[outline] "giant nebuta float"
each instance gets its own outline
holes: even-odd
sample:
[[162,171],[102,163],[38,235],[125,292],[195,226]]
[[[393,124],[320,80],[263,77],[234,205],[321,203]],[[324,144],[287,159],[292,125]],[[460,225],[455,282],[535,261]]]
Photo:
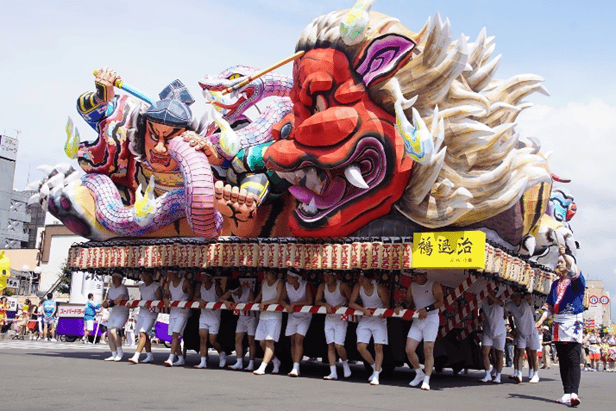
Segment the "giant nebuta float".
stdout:
[[[440,336],[462,340],[477,329],[477,303],[490,289],[523,290],[542,297],[549,289],[559,243],[575,254],[577,246],[568,223],[576,210],[572,196],[565,190],[552,190],[554,177],[537,139],[518,135],[515,129],[517,115],[531,105],[524,98],[535,92],[547,93],[539,76],[528,74],[502,80],[495,77],[502,56],[493,57],[494,41],[483,29],[472,42],[464,36],[453,41],[450,23],[437,14],[415,33],[394,18],[371,10],[373,1],[358,1],[352,9],[337,11],[316,18],[302,32],[293,55],[280,63],[293,62],[293,77],[245,66],[234,66],[218,74],[205,76],[198,82],[213,110],[199,118],[189,109],[194,99],[179,80],[172,83],[153,101],[113,76],[111,85],[129,92],[112,95],[97,76],[97,89],[79,97],[78,112],[99,135],[95,141],[82,142],[71,120],[67,125],[66,153],[77,161],[85,176],[68,164],[45,169],[49,177],[38,183],[39,193],[33,197],[73,231],[92,241],[71,247],[67,265],[76,270],[126,270],[127,276],[136,276],[139,270],[179,269],[191,276],[206,268],[217,268],[222,276],[256,276],[265,268],[296,267],[315,283],[321,270],[336,270],[345,281],[354,282],[357,270],[376,270],[398,300],[409,282],[401,270],[425,269],[448,289]],[[266,106],[258,117],[250,119],[246,111],[260,101]]]

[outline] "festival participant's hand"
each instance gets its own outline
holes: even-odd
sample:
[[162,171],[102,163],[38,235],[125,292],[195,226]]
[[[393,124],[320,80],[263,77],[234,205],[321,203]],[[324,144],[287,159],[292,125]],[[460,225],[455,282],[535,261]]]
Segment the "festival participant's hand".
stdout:
[[372,311],[371,311],[367,309],[363,309],[362,311],[363,311],[365,317],[373,317],[373,315]]
[[114,89],[116,80],[122,79],[114,70],[104,67],[96,71],[95,78],[95,83],[97,91],[97,96],[100,100],[104,102],[108,102],[112,100],[115,96],[115,91]]
[[394,311],[395,315],[399,315],[402,309],[402,307],[400,306],[396,306],[394,309]]
[[422,309],[418,310],[418,317],[421,319],[425,319],[427,316],[427,311],[425,309]]

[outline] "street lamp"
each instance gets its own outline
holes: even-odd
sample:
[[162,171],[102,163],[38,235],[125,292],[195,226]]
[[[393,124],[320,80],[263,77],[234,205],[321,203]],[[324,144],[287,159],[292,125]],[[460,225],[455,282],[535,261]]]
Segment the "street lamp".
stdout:
[[[38,293],[38,288],[40,285],[42,270],[43,269],[39,266],[36,266],[33,271],[33,272],[36,276],[37,282],[37,291]],[[31,285],[32,283],[32,276],[31,278]]]
[[[29,277],[29,284],[28,295],[30,295],[31,282],[32,278],[32,274],[30,271],[30,267],[26,264],[24,264],[21,269],[22,273],[28,273]],[[19,289],[21,289],[21,282],[20,280],[20,285]]]

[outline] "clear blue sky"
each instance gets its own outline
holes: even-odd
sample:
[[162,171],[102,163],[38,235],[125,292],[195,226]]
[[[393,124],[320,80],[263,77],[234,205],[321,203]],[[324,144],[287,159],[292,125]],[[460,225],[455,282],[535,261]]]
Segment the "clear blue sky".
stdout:
[[[3,95],[0,101],[0,132],[13,136],[18,128],[21,132],[15,189],[24,189],[30,169],[30,180],[41,178],[35,166],[68,161],[62,151],[66,118],[70,115],[78,126],[83,139],[94,139],[94,134],[77,115],[74,106],[77,95],[93,88],[93,70],[102,66],[116,68],[125,81],[151,95],[155,95],[174,78],[181,78],[201,101],[197,79],[237,64],[265,67],[293,53],[297,36],[313,18],[328,11],[351,6],[355,0],[310,1],[286,0],[186,1],[117,1],[66,0],[61,2],[3,0],[0,4],[0,83]],[[616,201],[614,155],[616,148],[616,80],[614,75],[616,48],[612,35],[616,6],[610,1],[488,1],[482,0],[444,1],[377,0],[373,9],[396,17],[412,30],[418,31],[429,16],[438,12],[452,23],[454,39],[463,33],[474,39],[483,26],[496,40],[496,54],[504,54],[497,77],[503,78],[522,73],[533,73],[543,76],[551,97],[536,95],[528,99],[538,105],[521,116],[519,132],[540,137],[546,151],[553,151],[550,163],[554,172],[572,179],[569,189],[576,195],[579,211],[572,223],[577,240],[581,243],[580,264],[590,278],[603,279],[609,289],[616,292]]]

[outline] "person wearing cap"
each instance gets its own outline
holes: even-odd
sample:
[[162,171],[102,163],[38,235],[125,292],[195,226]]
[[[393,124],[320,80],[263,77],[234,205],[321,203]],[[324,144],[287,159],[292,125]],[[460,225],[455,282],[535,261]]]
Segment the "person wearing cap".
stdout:
[[564,393],[556,402],[576,407],[581,402],[578,395],[581,376],[580,365],[584,323],[583,315],[584,311],[583,303],[585,291],[585,278],[577,267],[573,256],[566,254],[565,247],[559,246],[559,257],[555,271],[560,277],[552,283],[544,308],[544,312],[535,325],[537,329],[542,327],[544,322],[549,316],[553,315],[553,339],[559,361],[560,372]]
[[[484,367],[486,371],[485,375],[480,381],[486,383],[491,381],[500,385],[503,365],[503,356],[507,332],[504,317],[504,302],[492,292],[488,292],[486,298],[480,303],[479,308],[481,312],[483,329],[482,338],[482,351]],[[492,380],[490,357],[491,352],[495,352],[495,375]]]
[[198,294],[196,293],[194,301],[199,303],[201,310],[199,321],[200,351],[201,361],[195,368],[200,369],[207,368],[207,342],[219,352],[219,368],[223,368],[226,363],[226,354],[222,349],[216,338],[220,327],[221,314],[220,310],[213,310],[205,307],[206,304],[218,301],[223,292],[219,284],[215,284],[212,273],[205,271],[201,273],[201,283]]
[[267,305],[281,303],[284,287],[282,282],[271,269],[265,271],[260,291],[254,301],[260,303],[260,316],[255,336],[255,339],[259,341],[264,353],[263,360],[258,369],[252,372],[256,375],[264,375],[266,369],[271,361],[273,365],[272,373],[275,374],[279,373],[280,361],[275,356],[275,343],[279,340],[282,322],[282,312],[264,311]]
[[[169,357],[163,364],[168,367],[177,366],[181,366],[185,364],[180,345],[180,338],[183,334],[190,312],[189,308],[171,307],[169,317],[169,332],[172,336],[172,344]],[[165,304],[169,309],[171,301],[178,301],[182,302],[190,300],[193,294],[191,282],[181,276],[179,272],[170,270],[168,273],[168,281],[165,288]]]
[[[387,320],[380,316],[373,316],[373,310],[381,308],[389,308],[389,297],[388,292],[383,286],[378,284],[375,278],[375,273],[371,271],[362,271],[359,276],[358,282],[353,289],[349,302],[349,307],[354,309],[363,313],[357,328],[357,350],[365,361],[373,368],[373,372],[368,380],[371,385],[379,385],[379,377],[383,360],[383,346],[388,344],[387,324]],[[375,358],[373,358],[371,354],[368,350],[368,345],[372,337],[374,344]],[[356,302],[361,300],[361,305]]]
[[[242,310],[238,312],[238,319],[235,332],[235,339],[236,363],[227,368],[240,371],[243,367],[243,343],[244,337],[247,333],[249,352],[249,362],[245,370],[250,371],[254,371],[254,362],[256,351],[255,335],[257,327],[257,313],[252,311],[248,312]],[[240,280],[233,278],[228,281],[227,291],[220,297],[219,301],[224,303],[228,310],[234,309],[236,303],[249,303],[253,301],[255,296],[253,291],[250,287],[241,285]]]
[[347,305],[351,296],[351,290],[348,284],[337,280],[335,274],[331,271],[325,271],[323,275],[323,283],[320,284],[317,290],[315,304],[326,307],[327,312],[324,329],[327,345],[328,343],[328,358],[330,366],[330,374],[323,378],[327,380],[334,380],[338,379],[336,365],[337,359],[336,352],[341,359],[344,373],[344,378],[348,378],[352,375],[348,362],[346,349],[344,347],[346,336],[348,321],[342,319],[341,314],[333,314],[333,310]]
[[112,274],[110,289],[108,291],[108,301],[103,301],[102,306],[106,308],[110,307],[111,311],[107,326],[108,330],[108,342],[111,352],[111,356],[105,359],[105,361],[113,361],[117,362],[121,361],[124,354],[122,347],[122,340],[120,332],[128,320],[129,312],[129,307],[119,305],[122,300],[128,299],[129,295],[127,287],[122,283],[123,279],[123,275],[117,271]]
[[[416,373],[416,377],[408,384],[414,387],[421,384],[421,390],[430,390],[430,379],[434,364],[434,345],[438,333],[439,323],[439,310],[444,305],[442,286],[437,282],[428,280],[427,270],[415,270],[411,272],[412,282],[405,294],[405,302],[410,307],[414,307],[418,314],[418,318],[414,319],[408,334],[405,349],[410,362]],[[417,348],[423,340],[424,370],[421,369],[419,359],[416,352]],[[401,307],[396,307],[396,312],[400,311]]]
[[[140,308],[136,326],[136,332],[139,333],[139,341],[135,353],[128,361],[134,364],[138,364],[140,355],[145,347],[146,352],[146,357],[141,363],[149,363],[153,361],[153,357],[151,347],[150,333],[156,322],[158,315],[157,309],[149,309],[145,306]],[[150,301],[157,300],[159,301],[163,299],[163,291],[159,283],[154,280],[154,274],[149,271],[143,271],[141,277],[143,283],[139,285],[140,297],[142,301]],[[159,274],[158,269],[155,273]]]
[[522,373],[525,351],[528,355],[529,371],[529,382],[535,384],[539,382],[537,351],[541,349],[541,344],[538,332],[534,325],[534,311],[532,305],[532,298],[530,294],[515,293],[511,296],[511,300],[506,303],[504,308],[513,315],[516,332],[516,350],[518,354],[517,361],[514,365],[514,374],[513,379],[519,383],[523,381]]
[[287,269],[286,280],[285,286],[282,291],[281,303],[285,308],[288,313],[288,318],[285,332],[285,336],[289,336],[291,341],[291,350],[293,362],[293,367],[288,375],[292,377],[298,377],[300,374],[300,362],[303,356],[303,342],[309,328],[313,314],[308,313],[294,312],[294,307],[301,307],[305,305],[311,305],[313,300],[312,292],[307,282],[303,280],[300,274],[292,269]]

